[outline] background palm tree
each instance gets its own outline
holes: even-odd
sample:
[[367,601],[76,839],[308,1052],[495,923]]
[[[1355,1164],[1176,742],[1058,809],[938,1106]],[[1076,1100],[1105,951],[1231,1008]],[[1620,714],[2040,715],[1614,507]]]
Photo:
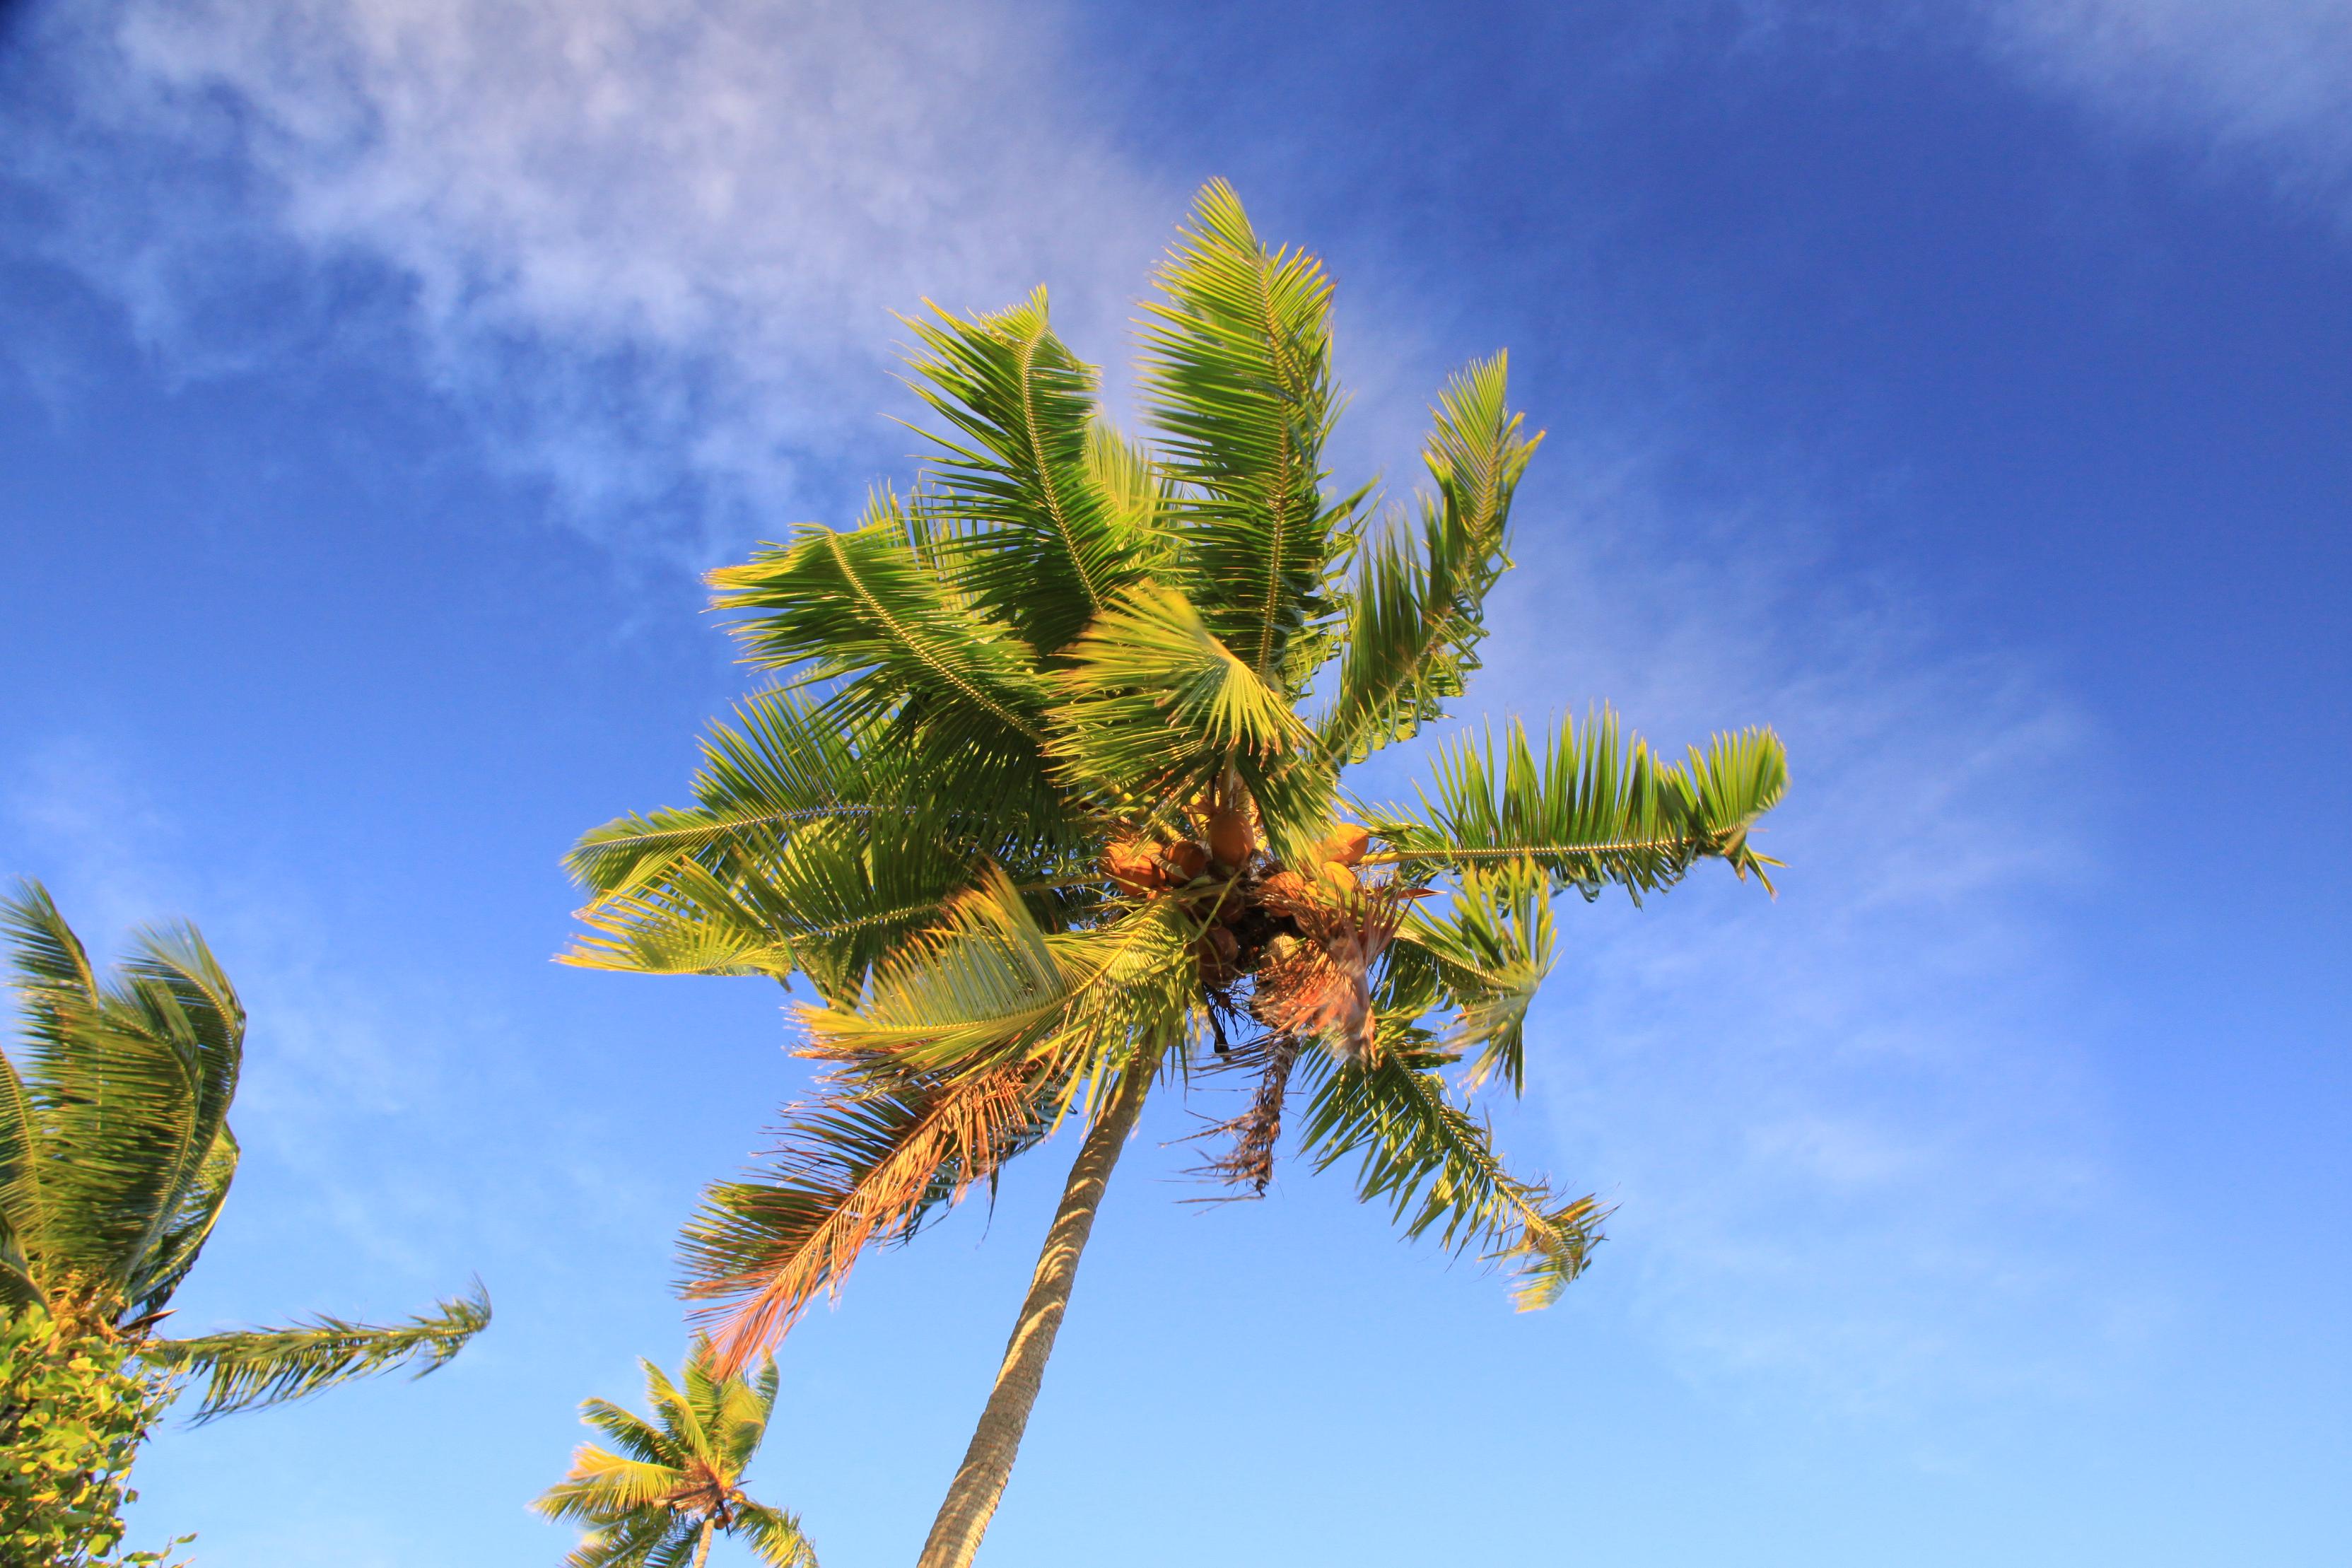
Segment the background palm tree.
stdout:
[[87,1357],[109,1371],[129,1363],[203,1380],[195,1420],[306,1396],[353,1377],[413,1365],[420,1376],[446,1363],[490,1318],[481,1289],[408,1323],[379,1327],[321,1316],[290,1325],[173,1340],[157,1332],[173,1294],[194,1264],[225,1202],[236,1170],[238,1146],[226,1121],[238,1079],[246,1016],[230,983],[193,926],[138,933],[132,955],[102,980],[43,887],[27,879],[0,903],[0,933],[7,942],[23,1027],[22,1058],[0,1051],[0,1317],[42,1316],[59,1357]]
[[642,1363],[656,1422],[599,1399],[583,1402],[583,1421],[605,1436],[618,1451],[587,1444],[576,1450],[571,1473],[532,1505],[545,1516],[591,1527],[566,1562],[575,1568],[701,1568],[718,1532],[740,1537],[774,1568],[816,1568],[815,1557],[793,1515],[755,1502],[743,1492],[740,1479],[764,1436],[776,1394],[777,1373],[772,1360],[761,1364],[756,1382],[716,1369],[708,1342],[698,1342],[683,1371],[681,1389],[649,1361]]
[[1250,1098],[1203,1173],[1249,1194],[1265,1190],[1292,1096],[1308,1097],[1297,1141],[1318,1169],[1354,1160],[1361,1195],[1388,1204],[1406,1228],[1514,1268],[1522,1307],[1542,1305],[1586,1266],[1601,1211],[1504,1167],[1467,1097],[1484,1084],[1523,1085],[1526,1012],[1550,963],[1555,896],[1663,889],[1706,857],[1763,879],[1749,828],[1784,791],[1785,756],[1769,731],[1746,731],[1669,762],[1601,716],[1545,737],[1465,735],[1438,752],[1433,779],[1411,803],[1369,804],[1341,790],[1341,770],[1434,720],[1476,667],[1485,596],[1505,569],[1512,494],[1536,445],[1507,406],[1504,358],[1473,363],[1440,393],[1423,458],[1433,485],[1412,513],[1385,515],[1368,487],[1335,494],[1319,456],[1336,418],[1328,280],[1312,257],[1261,246],[1229,187],[1204,189],[1147,303],[1143,396],[1158,441],[1133,444],[1101,420],[1096,374],[1051,332],[1044,292],[999,315],[913,320],[915,387],[945,422],[937,457],[909,497],[877,489],[856,528],[813,526],[711,578],[752,662],[784,674],[710,738],[693,807],[622,818],[585,837],[570,863],[594,892],[572,963],[635,971],[805,976],[818,993],[798,1021],[826,1075],[766,1171],[715,1187],[685,1235],[689,1296],[713,1305],[723,1361],[766,1347],[875,1240],[899,1237],[1067,1121],[1086,1132],[989,1404],[923,1554],[926,1566],[968,1563],[1003,1489],[1108,1174],[1158,1076],[1237,1075]]

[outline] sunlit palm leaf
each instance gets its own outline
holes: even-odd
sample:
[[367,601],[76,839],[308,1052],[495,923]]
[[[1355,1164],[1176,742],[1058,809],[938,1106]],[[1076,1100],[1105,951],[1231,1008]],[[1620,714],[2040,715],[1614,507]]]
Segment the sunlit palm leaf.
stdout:
[[931,464],[936,486],[924,501],[937,515],[965,524],[956,578],[989,616],[1012,627],[1042,657],[1061,650],[1135,576],[1138,543],[1088,457],[1089,427],[1098,390],[1097,372],[1071,354],[1049,327],[1045,292],[1041,289],[1021,307],[968,321],[934,308],[933,318],[907,321],[927,352],[911,361],[917,392],[953,426],[953,435],[934,434],[943,451]]
[[1197,796],[1228,767],[1245,759],[1260,769],[1306,738],[1285,694],[1271,687],[1212,633],[1182,593],[1146,584],[1127,590],[1066,650],[1069,665],[1050,679],[1064,700],[1053,711],[1049,749],[1076,789],[1131,815],[1149,815]]
[[802,679],[844,681],[824,710],[837,723],[855,728],[887,721],[902,742],[943,766],[969,766],[974,757],[992,758],[1014,772],[1034,768],[1046,696],[1031,649],[983,615],[978,605],[937,571],[933,553],[892,496],[877,493],[859,528],[845,531],[809,525],[788,546],[764,548],[748,563],[711,574],[716,606],[751,612],[737,627],[750,658],[767,668],[797,670]]
[[1748,846],[1749,828],[1786,791],[1785,754],[1777,737],[1766,729],[1717,737],[1704,753],[1694,747],[1682,765],[1662,763],[1639,739],[1622,742],[1613,714],[1579,728],[1566,726],[1539,756],[1517,723],[1508,730],[1498,764],[1493,738],[1465,738],[1437,757],[1434,798],[1424,793],[1419,811],[1393,808],[1367,815],[1374,831],[1390,847],[1370,859],[1428,871],[1532,872],[1591,897],[1613,883],[1636,896],[1673,884],[1701,858],[1723,858],[1742,878],[1774,864]]
[[1604,1214],[1591,1196],[1562,1203],[1547,1185],[1511,1175],[1493,1151],[1489,1127],[1448,1100],[1439,1066],[1452,1055],[1417,1051],[1399,1044],[1349,1065],[1338,1064],[1317,1046],[1308,1054],[1320,1077],[1307,1115],[1301,1143],[1321,1170],[1356,1155],[1358,1193],[1364,1201],[1385,1201],[1409,1238],[1433,1233],[1439,1245],[1458,1252],[1473,1248],[1518,1275],[1514,1300],[1522,1311],[1548,1305],[1586,1266]]
[[1006,1158],[1039,1135],[1044,1123],[1034,1077],[1016,1067],[950,1080],[896,1073],[877,1062],[861,1072],[848,1064],[831,1091],[788,1114],[773,1163],[743,1180],[713,1184],[680,1238],[689,1298],[717,1304],[722,1364],[737,1365],[781,1336],[815,1294],[838,1289],[868,1243],[907,1237],[928,1211],[992,1175]]
[[1449,1052],[1474,1053],[1465,1086],[1473,1089],[1498,1076],[1517,1093],[1524,1089],[1525,1026],[1528,1010],[1551,965],[1554,931],[1549,902],[1542,887],[1507,878],[1497,885],[1473,874],[1444,914],[1408,913],[1394,940],[1393,966],[1426,965],[1432,984],[1425,1005],[1454,1010],[1440,1041]]
[[189,1339],[150,1341],[141,1352],[150,1363],[204,1379],[205,1393],[194,1418],[200,1423],[231,1412],[299,1400],[352,1379],[409,1367],[418,1378],[441,1368],[491,1321],[489,1299],[478,1284],[470,1295],[439,1303],[437,1311],[398,1325],[373,1326],[320,1315],[289,1328],[245,1330]]
[[1269,252],[1259,243],[1233,189],[1219,181],[1202,190],[1191,221],[1156,276],[1161,298],[1149,303],[1143,384],[1170,471],[1188,486],[1172,516],[1185,536],[1185,585],[1213,631],[1263,680],[1286,692],[1300,685],[1317,659],[1316,624],[1333,607],[1326,596],[1328,572],[1350,545],[1353,500],[1327,508],[1322,494],[1321,450],[1337,410],[1330,369],[1329,283],[1318,262],[1301,251]]
[[1423,458],[1439,489],[1436,504],[1424,499],[1419,546],[1392,531],[1381,534],[1359,554],[1335,700],[1315,728],[1319,753],[1334,761],[1355,761],[1439,716],[1443,700],[1461,695],[1483,637],[1484,597],[1508,564],[1506,533],[1509,508],[1520,475],[1541,438],[1520,437],[1521,418],[1506,407],[1507,360],[1501,354],[1466,368],[1442,391]]

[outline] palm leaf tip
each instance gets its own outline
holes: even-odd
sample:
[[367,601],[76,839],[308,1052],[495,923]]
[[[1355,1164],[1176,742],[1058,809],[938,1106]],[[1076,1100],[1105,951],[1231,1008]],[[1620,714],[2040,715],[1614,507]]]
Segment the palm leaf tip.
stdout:
[[152,1363],[203,1378],[205,1390],[192,1419],[200,1424],[230,1413],[306,1398],[343,1383],[407,1367],[419,1378],[444,1366],[492,1321],[489,1298],[478,1280],[467,1295],[438,1303],[436,1310],[404,1323],[383,1326],[359,1323],[322,1314],[289,1327],[235,1331],[192,1339],[151,1341],[140,1352]]

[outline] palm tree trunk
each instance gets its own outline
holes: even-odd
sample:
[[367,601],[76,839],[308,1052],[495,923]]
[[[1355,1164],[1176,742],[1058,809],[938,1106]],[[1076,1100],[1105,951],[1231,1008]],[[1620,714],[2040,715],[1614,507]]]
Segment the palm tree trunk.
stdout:
[[1006,1484],[1057,1332],[1067,1308],[1078,1264],[1109,1177],[1137,1120],[1157,1069],[1156,1053],[1145,1052],[1130,1066],[1083,1144],[1071,1171],[989,1400],[919,1561],[919,1568],[969,1568]]
[[715,1516],[705,1520],[693,1560],[693,1568],[703,1568],[709,1551],[717,1521]]

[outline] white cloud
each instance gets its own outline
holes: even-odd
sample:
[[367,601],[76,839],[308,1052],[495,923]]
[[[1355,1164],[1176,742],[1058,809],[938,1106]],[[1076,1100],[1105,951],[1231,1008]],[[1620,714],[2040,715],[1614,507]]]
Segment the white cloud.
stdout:
[[2254,158],[2288,189],[2352,222],[2352,0],[1993,0],[1984,7],[1995,52],[2031,79],[2084,102],[2137,132],[2198,143],[2233,159]]
[[[220,368],[305,348],[316,333],[397,333],[507,464],[553,483],[585,516],[644,513],[687,484],[716,487],[698,500],[807,507],[860,481],[891,387],[891,320],[928,295],[954,309],[993,309],[1054,279],[1063,328],[1100,357],[1117,358],[1126,310],[1181,194],[1148,189],[1069,115],[1070,77],[1029,27],[979,4],[666,6],[637,0],[488,5],[467,0],[121,2],[85,15],[45,12],[34,44],[55,74],[17,112],[18,175],[51,195],[50,253],[97,280],[175,365]],[[835,472],[825,455],[847,445],[860,455],[855,472]]]

